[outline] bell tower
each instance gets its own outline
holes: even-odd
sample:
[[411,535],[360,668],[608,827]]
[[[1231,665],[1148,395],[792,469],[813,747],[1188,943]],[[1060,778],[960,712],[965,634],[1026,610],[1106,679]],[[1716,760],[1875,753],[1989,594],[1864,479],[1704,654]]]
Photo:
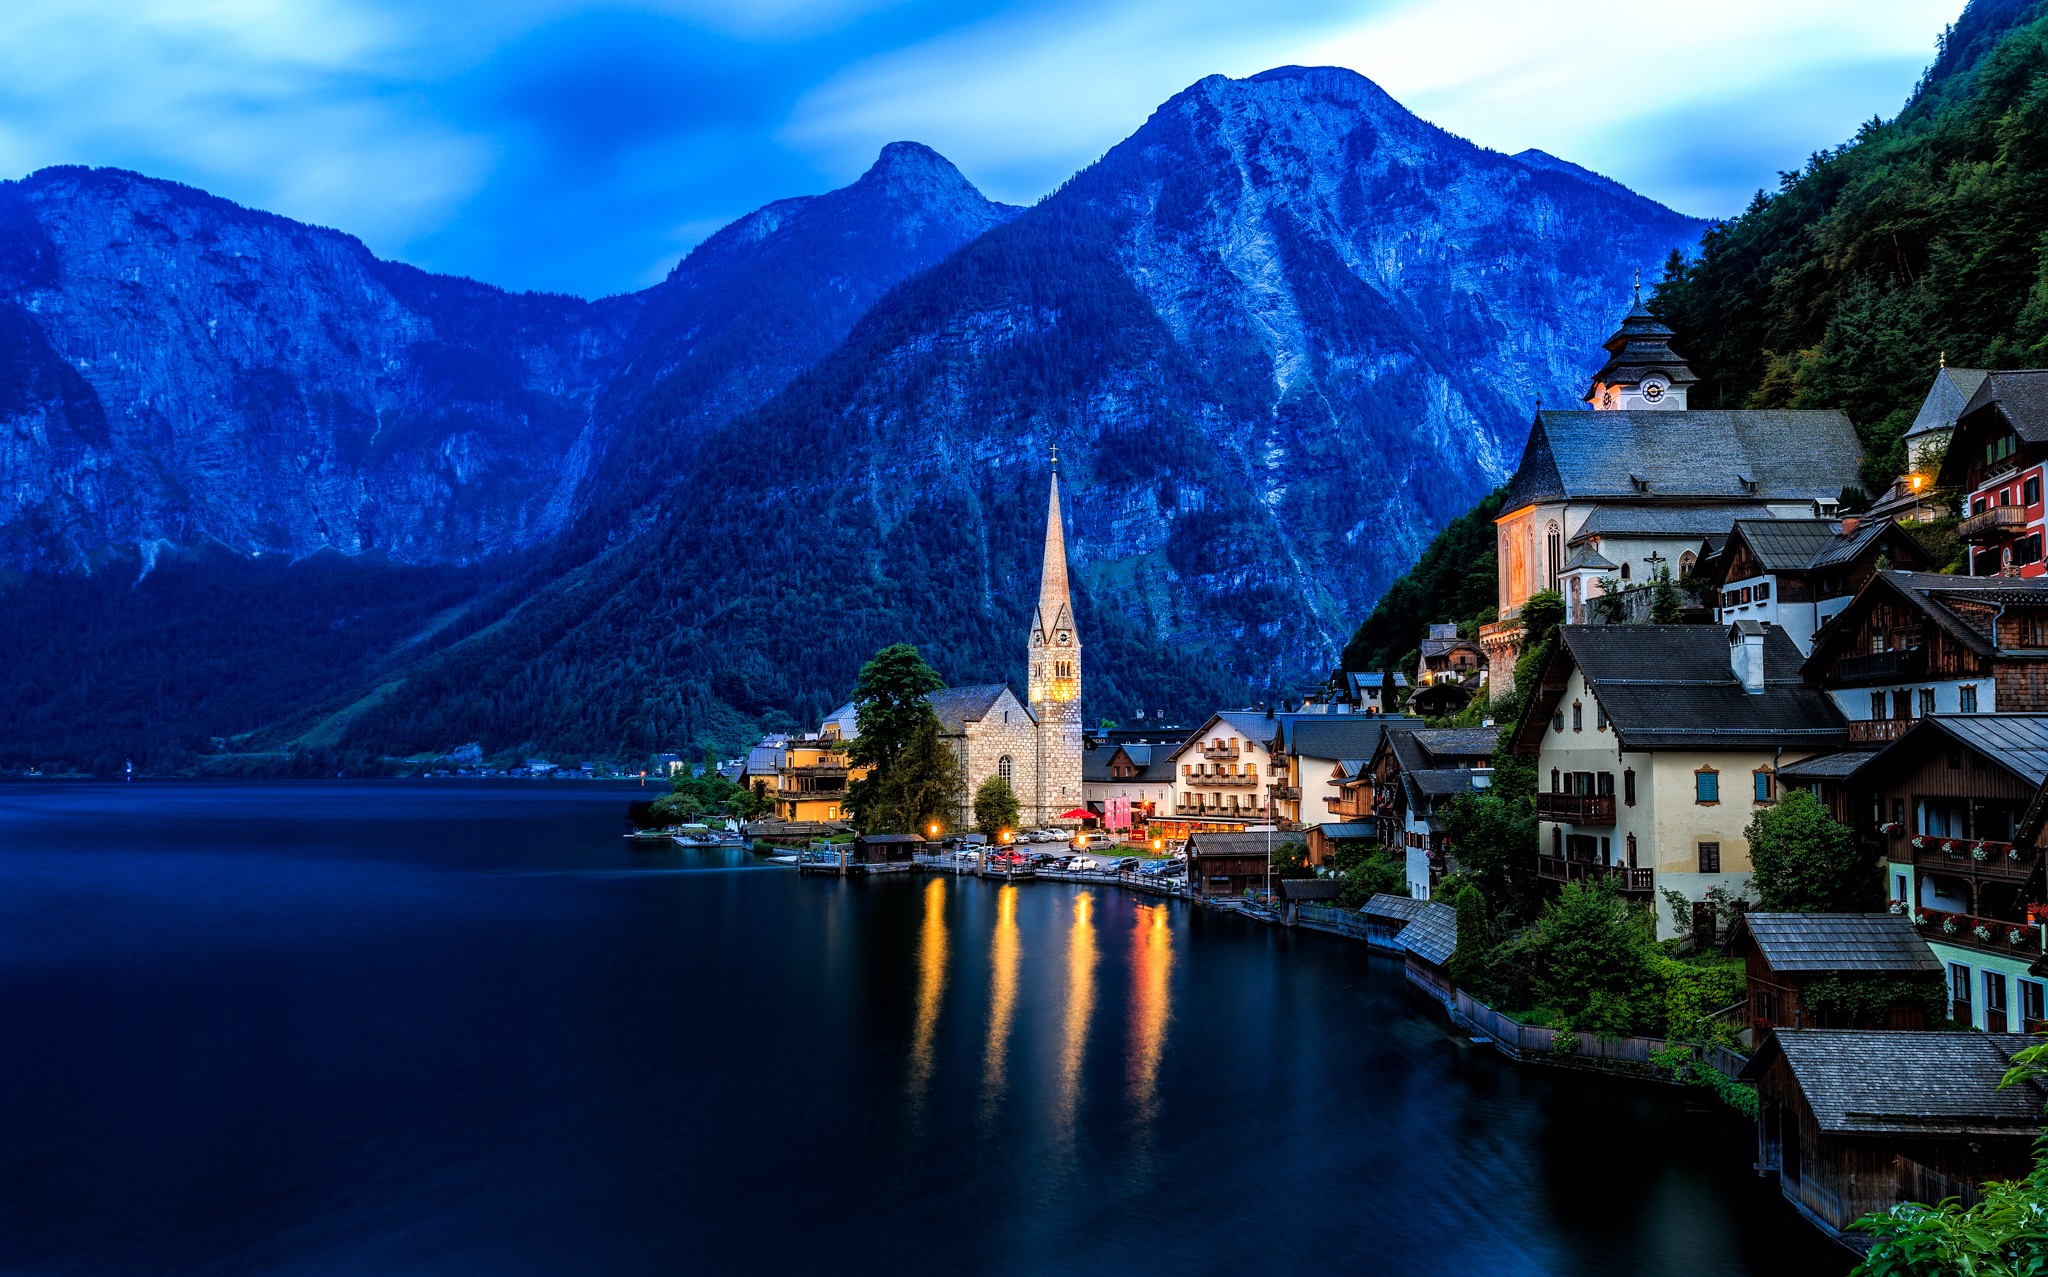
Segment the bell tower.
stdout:
[[1019,794],[1021,806],[1035,807],[1039,823],[1054,823],[1063,812],[1082,806],[1081,645],[1075,625],[1064,540],[1055,446],[1051,453],[1052,467],[1039,594],[1027,651],[1028,704],[1037,724],[1038,794]]
[[1685,409],[1688,387],[1698,379],[1681,356],[1671,349],[1670,341],[1676,334],[1652,314],[1642,301],[1638,272],[1634,304],[1617,331],[1603,344],[1610,358],[1596,374],[1584,399],[1595,410]]

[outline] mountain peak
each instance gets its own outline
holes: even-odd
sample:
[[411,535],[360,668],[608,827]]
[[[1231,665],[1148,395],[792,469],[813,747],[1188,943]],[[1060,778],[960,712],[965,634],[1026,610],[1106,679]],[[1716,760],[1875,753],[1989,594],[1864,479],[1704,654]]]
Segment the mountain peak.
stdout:
[[976,190],[951,161],[924,144],[912,141],[895,141],[884,146],[875,161],[854,185],[880,184],[891,188],[918,190],[945,188],[960,190]]

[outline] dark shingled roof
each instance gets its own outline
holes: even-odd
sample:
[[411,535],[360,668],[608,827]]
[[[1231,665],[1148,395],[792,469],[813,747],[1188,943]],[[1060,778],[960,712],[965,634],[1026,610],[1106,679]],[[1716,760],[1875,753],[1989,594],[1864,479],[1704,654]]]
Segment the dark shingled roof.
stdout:
[[1409,923],[1398,934],[1397,941],[1403,948],[1429,963],[1440,967],[1447,963],[1455,950],[1457,942],[1457,920],[1455,910],[1446,905],[1431,901],[1422,903]]
[[[1174,778],[1174,769],[1170,756],[1173,746],[1153,743],[1127,743],[1119,745],[1100,744],[1083,752],[1083,781],[1091,783],[1170,783]],[[1137,775],[1129,777],[1114,777],[1109,772],[1111,764],[1120,749],[1138,769]]]
[[1835,749],[1847,744],[1845,720],[1827,693],[1799,681],[1800,651],[1784,631],[1773,626],[1764,632],[1764,690],[1748,693],[1732,672],[1727,629],[1713,625],[1568,625],[1560,628],[1561,643],[1518,727],[1517,741],[1525,750],[1539,745],[1559,698],[1550,674],[1561,660],[1575,663],[1585,676],[1624,749]]
[[1349,757],[1371,756],[1390,724],[1402,724],[1408,727],[1419,726],[1420,720],[1375,715],[1335,714],[1298,715],[1289,725],[1287,745],[1289,752],[1300,757],[1338,760]]
[[1477,773],[1467,768],[1446,768],[1442,769],[1428,769],[1403,773],[1403,781],[1422,795],[1439,797],[1471,792],[1474,788],[1473,782]]
[[[1602,346],[1609,352],[1609,359],[1594,376],[1592,384],[1636,385],[1653,372],[1662,372],[1673,386],[1685,387],[1699,379],[1669,344],[1676,333],[1652,314],[1639,297],[1633,308],[1624,318],[1620,327]],[[1584,398],[1589,401],[1594,397],[1590,387]]]
[[1689,498],[1734,502],[1836,500],[1843,488],[1857,481],[1863,451],[1848,417],[1836,409],[1765,409],[1747,410],[1544,411],[1539,414],[1502,508],[1508,512],[1536,502],[1604,497],[1636,502]]
[[[1836,548],[1841,540],[1840,525],[1836,520],[1817,518],[1741,519],[1732,524],[1731,539],[1738,536],[1748,545],[1764,571],[1773,573],[1808,570],[1822,553]],[[1867,542],[1864,528],[1860,526],[1854,540]],[[1873,524],[1868,530],[1873,533],[1877,530]]]
[[1225,856],[1250,856],[1265,857],[1269,849],[1277,849],[1290,840],[1299,841],[1298,836],[1274,832],[1203,832],[1190,835],[1186,843],[1188,857],[1192,858],[1198,855]]
[[1574,545],[1598,536],[1623,537],[1668,537],[1687,540],[1697,540],[1726,535],[1738,518],[1769,518],[1768,508],[1760,505],[1657,506],[1603,505],[1593,510],[1571,538]]
[[1618,565],[1604,556],[1589,541],[1575,546],[1561,570],[1568,571],[1587,569],[1598,571],[1611,571],[1618,570]]
[[1474,758],[1490,760],[1497,746],[1499,733],[1496,728],[1447,728],[1422,730],[1414,733],[1414,739],[1434,762]]
[[1283,898],[1291,901],[1304,902],[1335,900],[1340,893],[1343,885],[1339,879],[1280,879],[1276,887]]
[[1782,782],[1804,782],[1845,779],[1877,756],[1878,750],[1865,748],[1823,754],[1779,766],[1776,774]]
[[1853,635],[1860,620],[1877,599],[1889,593],[1901,598],[1973,651],[1986,656],[1995,651],[1990,634],[1948,606],[1946,600],[1963,598],[1993,604],[2048,606],[2048,579],[1958,576],[1935,573],[1894,570],[1876,573],[1847,607],[1828,621],[1816,635],[1806,666],[1818,674],[1827,670],[1834,646]]
[[1745,934],[1776,972],[1940,972],[1944,967],[1907,917],[1888,913],[1840,914],[1749,912],[1738,918],[1730,949],[1741,952]]
[[1925,760],[1930,744],[1928,736],[1946,736],[2004,768],[2036,789],[2048,783],[2048,714],[2024,714],[1936,714],[1918,720],[1910,730],[1874,755],[1880,767],[1896,762],[1912,768]]
[[1783,1055],[1821,1130],[1832,1134],[1989,1135],[2030,1133],[2042,1125],[2042,1090],[2031,1082],[2000,1090],[2012,1055],[2040,1040],[2023,1035],[1962,1032],[1897,1032],[1814,1029],[1776,1030],[1741,1073],[1745,1081],[1759,1078],[1776,1055]]
[[1958,421],[1994,404],[2000,414],[2019,436],[2030,443],[2048,441],[2048,369],[1989,371],[1958,416]]
[[1326,838],[1337,840],[1377,838],[1378,833],[1376,824],[1365,822],[1332,822],[1316,826]]
[[1412,920],[1428,902],[1401,895],[1389,893],[1377,893],[1362,906],[1360,912],[1370,917],[1406,922]]
[[1941,369],[1905,437],[1909,439],[1930,432],[1951,429],[1962,411],[1988,375],[1985,370],[1946,367]]
[[[939,718],[943,728],[949,734],[962,734],[967,723],[981,720],[1007,688],[1004,683],[941,689],[928,694],[926,698]],[[1029,720],[1029,708],[1024,706],[1024,712]]]

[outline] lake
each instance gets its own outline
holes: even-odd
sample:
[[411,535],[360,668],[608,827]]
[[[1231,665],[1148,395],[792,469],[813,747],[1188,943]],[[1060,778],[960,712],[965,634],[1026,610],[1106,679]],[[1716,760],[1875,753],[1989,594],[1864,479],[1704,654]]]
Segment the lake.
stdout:
[[1108,888],[903,875],[864,883],[804,877],[736,851],[635,852],[621,836],[631,788],[568,783],[0,784],[0,999],[9,1032],[0,1063],[0,1273],[693,1274],[796,1271],[948,1273],[1829,1274],[1848,1267],[1753,1174],[1751,1128],[1697,1093],[1511,1065],[1453,1033],[1409,993],[1397,964],[1345,939],[1278,930]]

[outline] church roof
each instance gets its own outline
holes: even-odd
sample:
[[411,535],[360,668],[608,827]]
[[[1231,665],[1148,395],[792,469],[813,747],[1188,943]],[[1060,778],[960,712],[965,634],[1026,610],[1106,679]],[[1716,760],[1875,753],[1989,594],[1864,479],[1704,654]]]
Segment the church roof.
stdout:
[[1952,429],[1961,413],[1988,375],[1986,370],[1942,367],[1939,371],[1920,409],[1906,435],[1909,439],[1932,432]]
[[1665,410],[1547,410],[1539,413],[1503,506],[1505,512],[1543,501],[1602,500],[1641,504],[1837,500],[1842,489],[1858,480],[1863,451],[1848,417],[1837,409]]
[[[962,734],[968,723],[980,721],[1010,689],[1001,683],[941,689],[928,694],[926,698],[939,718],[943,728],[949,734]],[[1035,722],[1026,706],[1011,693],[1028,720]]]

